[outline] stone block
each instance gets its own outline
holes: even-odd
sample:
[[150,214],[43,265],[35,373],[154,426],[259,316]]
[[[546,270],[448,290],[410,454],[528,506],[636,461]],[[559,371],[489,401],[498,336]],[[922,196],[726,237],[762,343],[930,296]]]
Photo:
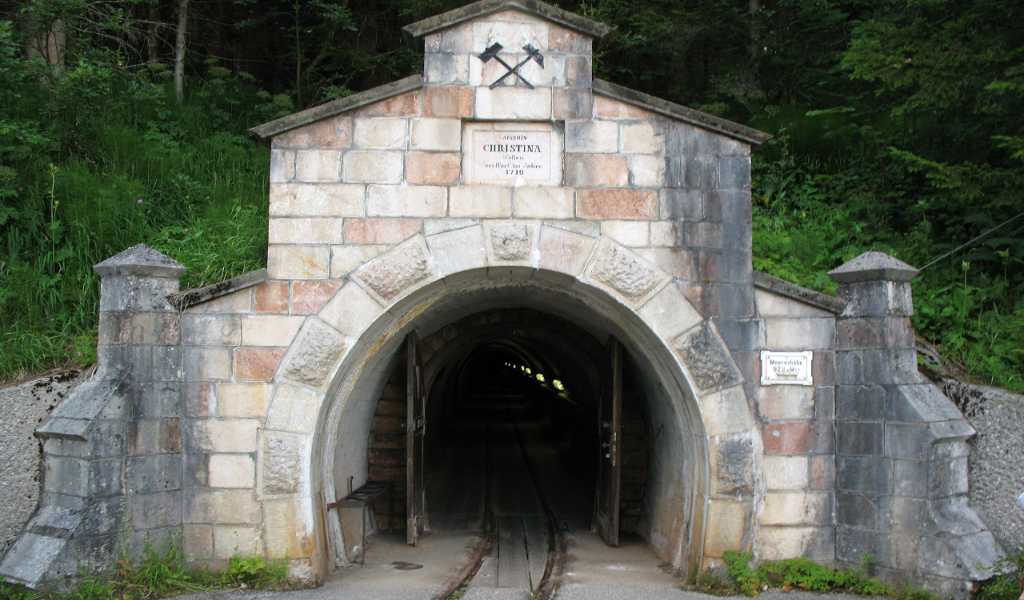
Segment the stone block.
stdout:
[[405,167],[405,178],[408,183],[422,185],[453,185],[459,182],[461,175],[461,155],[457,153],[425,152],[411,151],[406,154]]
[[663,189],[660,195],[660,218],[665,219],[671,219],[685,221],[700,221],[703,217],[703,210],[704,192],[698,189],[694,190],[686,189]]
[[[269,277],[275,279],[322,279],[327,277],[329,273],[330,247],[324,246],[271,245],[268,250],[267,268]],[[346,232],[349,224],[346,222]]]
[[217,385],[216,391],[217,397],[217,414],[222,417],[233,418],[263,418],[267,413],[269,403],[271,386],[261,383],[238,384],[232,383],[222,383]]
[[345,149],[351,144],[352,136],[352,118],[342,115],[317,121],[308,125],[279,134],[272,139],[273,148],[287,148],[308,149],[312,148],[325,149]]
[[918,422],[961,421],[963,417],[956,405],[932,383],[923,383],[918,385],[902,385],[890,388],[886,416],[890,420],[902,422]]
[[663,138],[655,127],[653,122],[646,121],[631,123],[622,123],[621,128],[621,151],[625,153],[646,154],[660,154],[663,149]]
[[135,495],[130,498],[130,512],[131,526],[138,532],[142,530],[151,530],[180,526],[182,521],[182,496],[180,491],[171,492]]
[[595,95],[594,103],[595,107],[594,113],[596,118],[607,119],[648,119],[653,117],[654,115],[648,111],[639,107],[605,96]]
[[702,396],[698,400],[701,407],[701,414],[704,422],[705,432],[707,436],[718,436],[726,434],[749,432],[755,429],[755,425],[746,402],[746,398],[742,386],[736,386]]
[[314,314],[320,311],[333,296],[341,286],[341,282],[336,280],[315,280],[311,281],[295,281],[292,286],[291,310],[292,314],[301,315]]
[[[685,281],[697,281],[697,254],[685,249],[672,247],[670,248],[647,248],[637,249],[636,252],[646,260],[674,278]],[[712,311],[704,311],[708,314],[712,314]]]
[[281,183],[291,181],[295,179],[295,170],[296,152],[293,150],[288,150],[272,149],[270,159],[269,178],[271,183]]
[[229,346],[238,345],[241,340],[241,329],[239,317],[226,315],[182,314],[181,319],[182,341],[183,345],[220,345]]
[[836,427],[837,435],[837,451],[841,454],[850,456],[857,455],[882,455],[884,450],[884,429],[882,423],[862,422],[839,422]]
[[605,189],[603,190],[580,190],[577,195],[577,216],[586,219],[648,220],[657,218],[657,194],[649,191],[626,189]]
[[474,113],[475,94],[473,87],[463,86],[426,86],[424,90],[424,115],[428,117],[438,117],[463,118],[472,117]]
[[588,278],[621,297],[624,301],[638,305],[642,305],[663,285],[669,281],[669,276],[659,270],[631,251],[603,237],[599,243],[587,271]]
[[427,237],[426,241],[434,262],[434,271],[440,277],[486,266],[486,260],[487,254],[484,242],[483,229],[480,225],[446,232]]
[[269,210],[272,217],[286,216],[291,217],[347,217],[364,215],[364,204],[365,186],[353,184],[324,183],[316,184],[290,183],[286,184],[271,184],[269,196]]
[[261,480],[262,492],[267,495],[293,494],[298,492],[302,483],[304,470],[303,462],[311,439],[306,435],[269,431],[263,435],[263,450],[261,454]]
[[750,157],[721,157],[719,167],[719,183],[720,189],[727,190],[745,190],[750,188],[751,178]]
[[306,530],[306,522],[301,516],[307,512],[304,504],[312,501],[307,498],[296,497],[264,501],[264,532],[267,554],[274,559],[291,559],[311,556],[315,548],[312,532]]
[[299,334],[285,362],[281,374],[283,378],[315,387],[319,387],[327,383],[348,347],[349,343],[338,331],[316,318],[308,318]]
[[[289,283],[286,281],[267,281],[253,288],[253,308],[256,313],[268,313],[287,314],[289,309]],[[239,336],[239,340],[236,344],[241,342]]]
[[213,528],[214,540],[214,559],[227,560],[234,556],[250,556],[261,554],[262,548],[259,529],[250,527],[233,527],[217,526]]
[[[160,455],[129,457],[126,462],[127,493],[132,494],[147,494],[177,490],[181,489],[182,477],[182,457],[178,454],[164,454]],[[120,461],[117,461],[116,469],[120,467]]]
[[247,453],[256,451],[260,421],[255,419],[204,419],[191,421],[191,441],[196,451],[211,453]]
[[665,178],[665,162],[660,156],[652,155],[628,155],[629,180],[631,185],[639,187],[659,187],[663,185]]
[[967,494],[969,490],[968,467],[968,460],[966,456],[949,458],[938,455],[935,449],[945,446],[961,445],[961,443],[944,443],[933,446],[933,456],[930,462],[928,485],[929,485],[929,496],[934,499]]
[[837,460],[837,488],[841,490],[857,491],[872,495],[887,495],[892,493],[893,487],[893,461],[887,457],[875,456],[839,456]]
[[834,547],[833,534],[830,528],[780,526],[761,526],[758,532],[758,542],[760,550],[760,557],[764,560],[779,560],[803,557],[827,563],[834,559]]
[[331,253],[330,275],[332,279],[341,279],[364,263],[369,261],[387,250],[388,246],[380,244],[372,245],[350,245],[332,246]]
[[572,219],[575,215],[575,192],[571,189],[552,187],[516,187],[513,193],[513,215],[520,218],[559,219]]
[[[688,246],[701,248],[720,249],[723,247],[723,231],[721,223],[703,221],[701,222],[691,222],[685,224],[686,232],[686,241]],[[718,277],[707,277],[705,279],[715,279]]]
[[881,421],[886,413],[886,398],[888,393],[885,387],[877,385],[844,385],[837,388],[836,405],[836,417],[840,420],[866,420]]
[[777,350],[796,350],[829,349],[833,348],[835,344],[836,323],[834,319],[826,318],[803,318],[799,319],[779,318],[765,319],[768,347]]
[[363,151],[348,151],[344,156],[342,172],[344,181],[351,183],[369,183],[396,184],[402,181],[404,170],[404,153],[397,151],[371,150]]
[[805,456],[765,456],[762,463],[767,490],[801,490],[806,489],[809,481],[809,458]]
[[590,256],[595,244],[595,240],[588,236],[545,225],[541,229],[539,244],[540,254],[539,268],[569,275],[575,277],[580,275]]
[[714,557],[722,557],[727,550],[745,550],[749,543],[748,534],[751,509],[748,503],[714,499],[709,503],[705,538],[704,555]]
[[553,91],[552,103],[553,119],[560,120],[590,118],[593,113],[593,92],[587,88],[567,88],[555,87]]
[[612,121],[584,120],[582,121],[567,121],[565,125],[565,148],[566,152],[583,153],[617,153],[619,148],[619,123]]
[[372,293],[381,304],[388,304],[402,294],[421,284],[433,276],[432,264],[423,238],[417,237],[408,240],[358,269],[354,277],[368,290]]
[[184,377],[186,381],[195,382],[225,380],[231,377],[231,354],[229,349],[221,348],[184,347],[183,353]]
[[888,546],[882,534],[872,531],[842,526],[836,528],[836,559],[852,564],[861,564],[867,555],[882,564],[888,564],[889,557]]
[[551,118],[552,100],[551,88],[539,87],[532,90],[519,87],[500,87],[493,89],[485,87],[476,88],[475,103],[475,113],[477,118],[486,119],[525,119],[546,120]]
[[300,433],[314,433],[321,402],[320,395],[306,387],[283,384],[278,386],[270,412],[267,419],[267,429],[271,430]]
[[498,218],[512,216],[512,189],[505,187],[479,186],[466,186],[449,188],[449,216],[456,217]]
[[458,229],[479,225],[482,221],[478,218],[437,218],[433,219],[425,219],[423,229],[426,236],[430,236]]
[[341,289],[319,314],[319,318],[345,335],[356,337],[378,317],[384,309],[374,300],[358,285],[353,282],[349,282]]
[[826,490],[830,491],[835,489],[835,481],[836,475],[835,458],[831,455],[810,456],[810,469],[809,488],[815,490]]
[[564,179],[567,186],[586,187],[620,187],[629,185],[629,166],[625,157],[617,154],[566,154]]
[[856,317],[887,317],[891,316],[908,317],[913,316],[913,307],[910,282],[884,281],[863,281],[842,284],[838,291],[838,296],[846,302],[843,312],[843,316]]
[[799,492],[773,492],[765,495],[764,506],[759,517],[760,525],[831,525],[832,519],[832,499],[831,494],[819,492],[797,491]]
[[193,313],[216,314],[231,314],[246,313],[252,310],[252,289],[242,289],[188,308],[186,312]]
[[639,247],[648,246],[650,242],[650,230],[648,222],[644,221],[610,221],[606,220],[601,222],[601,234],[624,246],[631,247]]
[[859,493],[839,493],[836,499],[836,521],[839,525],[855,527],[863,529],[879,530],[882,526],[882,515],[887,510],[890,497],[881,498],[874,496],[870,496]]
[[297,150],[295,161],[295,182],[339,182],[341,177],[342,152],[335,150]]
[[408,147],[409,131],[409,120],[404,118],[386,117],[382,118],[358,118],[354,120],[354,146],[361,149],[378,149],[393,150],[404,149]]
[[370,185],[367,189],[367,215],[373,217],[430,217],[445,216],[447,209],[447,190],[442,187],[433,186],[381,185]]
[[186,503],[186,508],[184,518],[185,523],[194,524],[258,524],[261,518],[260,509],[253,490],[230,489],[198,491],[193,493]]
[[208,480],[210,488],[255,488],[255,464],[252,456],[245,454],[214,454],[209,457],[209,473]]
[[885,423],[885,437],[884,446],[886,455],[895,458],[915,460],[924,460],[928,458],[933,440],[931,433],[927,425],[918,424]]
[[684,229],[679,222],[673,221],[654,221],[650,223],[650,245],[657,247],[679,247],[685,245],[685,236]]
[[270,218],[268,240],[270,244],[337,244],[342,242],[342,219],[338,218]]
[[431,84],[467,84],[469,80],[469,56],[465,54],[425,53],[424,76],[425,81]]
[[420,118],[412,121],[411,140],[411,149],[418,150],[449,151],[457,152],[461,150],[462,127],[461,120],[456,118]]
[[494,265],[501,264],[532,265],[536,258],[536,247],[539,236],[539,225],[535,222],[498,221],[485,224],[486,244],[488,263]]
[[640,308],[640,313],[646,323],[664,339],[669,339],[694,326],[702,320],[702,316],[683,295],[675,284],[671,284],[664,287]]
[[724,496],[738,496],[751,494],[754,489],[754,457],[753,434],[748,432],[716,436],[709,441],[710,470],[712,481],[712,493]]
[[285,353],[285,348],[269,347],[239,347],[234,350],[233,357],[233,371],[234,379],[241,382],[250,381],[271,381]]
[[913,349],[881,349],[879,350],[864,350],[840,351],[836,353],[837,382],[844,385],[897,384],[920,384],[922,380],[917,368],[916,353]]
[[811,449],[813,438],[813,432],[812,423],[805,421],[798,422],[774,423],[763,425],[762,436],[765,454],[790,455],[807,454]]
[[[146,419],[129,421],[127,427],[128,454],[133,456],[172,453],[177,453],[181,451],[181,419],[172,417],[161,419]],[[119,432],[114,434],[120,438]]]
[[182,543],[182,547],[186,560],[190,561],[194,561],[212,558],[213,554],[213,527],[205,525],[185,525],[183,528]]
[[405,117],[418,116],[420,112],[420,104],[421,90],[415,90],[387,98],[370,104],[353,111],[353,115],[357,117],[375,117],[388,116]]
[[344,224],[344,235],[346,244],[378,245],[399,243],[422,231],[423,223],[421,219],[386,218],[374,218],[372,219],[347,219]]
[[673,339],[672,345],[699,389],[705,391],[726,387],[741,383],[741,377],[732,360],[728,349],[714,331],[710,324],[703,323]]

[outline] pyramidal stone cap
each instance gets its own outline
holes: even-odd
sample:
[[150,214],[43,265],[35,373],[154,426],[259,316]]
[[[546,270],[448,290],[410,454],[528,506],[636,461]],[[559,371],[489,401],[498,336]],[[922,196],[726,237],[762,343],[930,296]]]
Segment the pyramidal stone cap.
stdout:
[[876,251],[869,251],[851,260],[828,273],[831,278],[840,283],[849,283],[871,281],[909,281],[919,273],[918,269],[885,253]]
[[138,275],[158,277],[177,278],[185,273],[186,268],[175,260],[163,254],[144,244],[138,244],[93,266],[93,270],[101,276],[118,275]]

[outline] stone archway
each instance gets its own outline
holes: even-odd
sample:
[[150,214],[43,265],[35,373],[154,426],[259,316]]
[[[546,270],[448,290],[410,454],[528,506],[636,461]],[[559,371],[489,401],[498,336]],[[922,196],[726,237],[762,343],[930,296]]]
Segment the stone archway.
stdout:
[[649,377],[664,391],[663,418],[671,422],[679,447],[688,450],[686,461],[670,452],[664,458],[669,470],[689,479],[688,497],[660,503],[663,517],[674,521],[673,534],[661,542],[673,565],[691,574],[721,557],[725,550],[752,547],[754,512],[759,504],[761,439],[742,386],[742,377],[715,328],[694,309],[670,277],[629,250],[609,240],[538,223],[492,222],[428,236],[416,235],[358,268],[319,314],[308,318],[290,347],[275,376],[275,392],[261,437],[258,486],[264,508],[265,536],[269,554],[307,560],[319,577],[344,559],[335,549],[342,547],[340,526],[325,514],[325,500],[337,497],[338,473],[344,471],[359,486],[369,424],[388,363],[411,328],[438,328],[484,306],[505,307],[526,306],[572,320],[586,329],[615,334],[642,361]]

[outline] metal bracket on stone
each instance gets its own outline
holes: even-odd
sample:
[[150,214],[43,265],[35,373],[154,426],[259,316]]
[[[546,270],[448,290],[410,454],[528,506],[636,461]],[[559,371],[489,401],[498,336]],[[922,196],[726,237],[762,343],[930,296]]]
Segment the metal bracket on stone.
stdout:
[[511,76],[515,76],[517,80],[521,82],[530,89],[534,89],[534,87],[518,70],[532,60],[543,68],[544,66],[544,58],[540,51],[531,44],[528,44],[522,47],[528,56],[514,66],[512,66],[500,57],[499,53],[504,47],[499,43],[495,42],[484,50],[478,57],[485,63],[491,60],[495,60],[505,67],[508,71],[488,86],[492,89],[498,87],[506,79]]

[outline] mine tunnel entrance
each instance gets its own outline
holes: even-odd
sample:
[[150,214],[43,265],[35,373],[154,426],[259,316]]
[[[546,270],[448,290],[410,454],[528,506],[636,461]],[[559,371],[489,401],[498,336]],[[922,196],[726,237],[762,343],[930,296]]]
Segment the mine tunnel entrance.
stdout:
[[408,336],[391,369],[374,416],[367,455],[367,480],[387,483],[394,493],[375,502],[376,528],[405,531],[408,543],[415,544],[421,535],[442,531],[487,531],[502,539],[519,538],[542,547],[552,528],[561,532],[597,532],[608,545],[618,545],[620,537],[648,537],[652,521],[647,493],[653,429],[647,410],[647,392],[632,358],[613,335],[597,336],[563,319],[528,309],[505,309],[474,314],[421,339],[414,331]]

